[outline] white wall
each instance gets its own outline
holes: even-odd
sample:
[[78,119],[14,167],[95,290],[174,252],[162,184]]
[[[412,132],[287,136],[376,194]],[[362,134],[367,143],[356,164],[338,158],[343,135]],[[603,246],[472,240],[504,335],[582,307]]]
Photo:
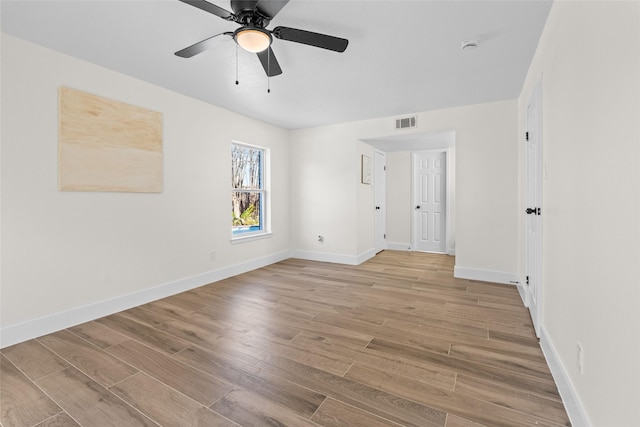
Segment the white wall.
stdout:
[[[454,131],[456,136],[456,263],[457,271],[470,277],[507,281],[516,277],[517,268],[518,182],[517,131],[517,104],[514,100],[419,113],[417,133]],[[363,197],[362,192],[373,191],[362,186],[359,179],[360,155],[374,152],[359,140],[394,136],[394,117],[378,119],[293,131],[291,135],[291,157],[292,173],[297,182],[292,185],[292,245],[297,255],[317,259],[330,260],[326,253],[335,254],[334,260],[363,260],[373,252],[373,228],[364,228],[361,224],[373,224],[372,197]],[[388,226],[392,233],[406,233],[406,228],[394,224]],[[394,221],[405,216],[401,213],[392,213],[387,220]],[[326,233],[324,244],[315,241],[315,235]],[[403,178],[391,177],[391,186]],[[327,221],[332,221],[335,228],[327,228]],[[387,188],[388,193],[395,192],[393,188]],[[391,158],[391,167],[397,159]],[[411,169],[410,162],[405,167]]]
[[[19,333],[39,333],[39,326],[29,329],[28,323],[40,319],[39,325],[61,326],[131,304],[168,292],[175,292],[242,269],[289,256],[289,149],[288,132],[73,58],[3,34],[2,39],[2,211],[1,320],[4,345],[19,338]],[[164,113],[164,191],[159,194],[61,192],[57,190],[57,131],[58,89],[60,84]],[[230,145],[232,140],[271,147],[273,237],[241,244],[230,244]],[[215,260],[211,259],[211,250],[216,250]]]
[[[543,182],[543,291],[542,342],[574,425],[630,427],[640,425],[640,79],[640,2],[570,2],[560,1],[553,5],[519,100],[520,136],[524,133],[527,102],[538,78],[543,74],[543,155],[546,173]],[[584,373],[579,373],[577,367],[577,341],[583,345]],[[524,155],[522,151],[520,155],[522,171]],[[522,232],[520,248],[525,247]],[[521,272],[525,261],[521,258]]]
[[[326,132],[309,135],[309,143],[305,146],[298,144],[291,144],[291,174],[293,178],[291,184],[291,192],[297,196],[291,198],[291,243],[293,248],[299,249],[297,255],[304,258],[313,253],[315,258],[321,256],[350,256],[355,254],[357,246],[354,227],[356,203],[356,187],[358,183],[355,166],[351,164],[357,158],[355,144],[344,144],[339,133],[326,128]],[[318,235],[324,236],[324,242],[318,242]]]

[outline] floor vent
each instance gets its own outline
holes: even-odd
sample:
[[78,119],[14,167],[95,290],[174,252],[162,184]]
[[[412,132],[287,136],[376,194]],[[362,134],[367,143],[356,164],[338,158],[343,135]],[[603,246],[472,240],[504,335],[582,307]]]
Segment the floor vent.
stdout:
[[395,128],[399,129],[416,128],[417,118],[416,116],[410,116],[412,117],[408,117],[397,119],[396,120]]

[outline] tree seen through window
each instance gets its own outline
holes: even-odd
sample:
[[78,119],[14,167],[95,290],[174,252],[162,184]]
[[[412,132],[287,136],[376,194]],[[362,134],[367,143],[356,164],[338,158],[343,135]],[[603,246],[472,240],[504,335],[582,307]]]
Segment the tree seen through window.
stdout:
[[264,149],[237,144],[232,144],[232,231],[234,235],[262,231],[264,231]]

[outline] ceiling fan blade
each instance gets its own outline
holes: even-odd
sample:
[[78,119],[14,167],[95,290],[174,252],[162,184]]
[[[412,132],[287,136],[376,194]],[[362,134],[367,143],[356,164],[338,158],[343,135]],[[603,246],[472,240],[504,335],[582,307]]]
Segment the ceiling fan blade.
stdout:
[[282,71],[275,56],[271,47],[270,47],[262,51],[257,53],[257,55],[260,60],[265,71],[269,77],[276,76],[282,74]]
[[290,0],[259,0],[257,6],[258,11],[263,14],[270,18],[274,18],[280,11]]
[[233,20],[234,16],[233,14],[225,9],[203,0],[178,0],[215,15],[227,20]]
[[201,41],[179,51],[175,52],[175,56],[176,55],[183,58],[189,58],[195,55],[203,52],[213,47],[217,42],[215,38],[221,35],[233,35],[233,32],[226,32],[224,33],[218,34]]
[[340,38],[323,34],[287,27],[276,27],[272,32],[275,37],[279,39],[285,40],[313,46],[338,52],[343,52],[346,50],[348,43],[347,39]]

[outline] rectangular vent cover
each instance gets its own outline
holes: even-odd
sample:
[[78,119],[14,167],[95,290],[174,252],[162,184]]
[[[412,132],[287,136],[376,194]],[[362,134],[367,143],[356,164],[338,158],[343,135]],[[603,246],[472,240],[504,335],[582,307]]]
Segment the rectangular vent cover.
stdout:
[[396,123],[395,128],[398,129],[415,128],[416,126],[416,116],[411,116],[413,117],[408,117],[397,119],[396,118]]

